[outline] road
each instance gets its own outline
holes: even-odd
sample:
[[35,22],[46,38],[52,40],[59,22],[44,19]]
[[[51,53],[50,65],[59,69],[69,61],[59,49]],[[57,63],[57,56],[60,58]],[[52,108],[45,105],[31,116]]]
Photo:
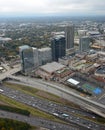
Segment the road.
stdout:
[[74,128],[73,126],[67,125],[60,123],[59,123],[52,121],[36,117],[29,116],[28,118],[28,116],[24,116],[19,114],[9,112],[0,110],[0,118],[4,118],[11,119],[23,122],[25,122],[31,125],[32,126],[42,127],[47,128],[51,130],[78,130],[78,128]]
[[15,68],[7,69],[9,70],[5,72],[0,75],[0,81],[4,80],[6,78],[10,75],[14,74],[20,71],[21,70],[21,66],[22,65],[18,64],[13,67]]
[[66,89],[62,87],[63,86],[59,84],[57,85],[53,84],[49,82],[43,81],[38,79],[22,76],[16,76],[10,75],[9,77],[12,79],[14,79],[26,84],[28,84],[28,85],[42,90],[52,93],[61,97],[70,101],[74,102],[82,107],[84,107],[84,108],[93,112],[105,118],[105,105],[99,103],[95,101],[93,101],[89,99],[82,97],[79,95],[71,91],[69,91],[66,87]]
[[43,111],[47,113],[51,114],[57,117],[70,123],[75,124],[78,126],[79,130],[84,130],[85,128],[85,130],[89,129],[94,130],[101,130],[101,129],[105,130],[105,126],[100,124],[98,124],[92,121],[88,120],[84,118],[78,117],[77,114],[86,114],[86,116],[88,116],[92,118],[92,117],[85,112],[84,113],[79,110],[75,109],[65,106],[57,104],[53,102],[47,100],[41,99],[37,97],[29,95],[18,90],[12,89],[8,87],[2,86],[0,86],[0,89],[3,91],[0,91],[1,94],[11,98],[17,101],[28,105]]

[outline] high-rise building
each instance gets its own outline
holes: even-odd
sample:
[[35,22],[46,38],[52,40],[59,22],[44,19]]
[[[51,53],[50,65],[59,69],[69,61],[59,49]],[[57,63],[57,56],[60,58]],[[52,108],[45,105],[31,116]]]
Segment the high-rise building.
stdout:
[[28,74],[30,73],[28,72],[31,72],[34,68],[35,70],[35,62],[36,62],[34,58],[35,58],[34,55],[34,53],[32,52],[36,52],[32,50],[34,49],[33,48],[26,45],[23,46],[20,46],[19,48],[21,61],[22,71],[23,73]]
[[39,58],[38,49],[33,47],[32,46],[33,52],[34,64],[34,65],[36,69],[39,65]]
[[19,48],[21,61],[22,72],[25,74],[29,74],[29,72],[31,72],[35,69],[40,65],[43,65],[47,63],[52,61],[52,53],[51,48],[48,47],[39,49],[25,45],[24,46],[20,46]]
[[52,61],[52,55],[51,48],[48,47],[44,48],[38,49],[38,53],[39,61],[39,65],[43,65],[47,63]]
[[66,43],[64,35],[57,35],[54,37],[53,38],[51,42],[52,56],[52,60],[54,61],[58,61],[58,58],[60,58],[64,56],[65,56],[66,50]]
[[89,37],[85,36],[83,37],[81,37],[79,43],[79,48],[80,52],[88,51],[89,49],[90,41]]
[[66,45],[66,49],[69,49],[74,48],[74,25],[68,25],[67,27],[66,25],[65,31]]

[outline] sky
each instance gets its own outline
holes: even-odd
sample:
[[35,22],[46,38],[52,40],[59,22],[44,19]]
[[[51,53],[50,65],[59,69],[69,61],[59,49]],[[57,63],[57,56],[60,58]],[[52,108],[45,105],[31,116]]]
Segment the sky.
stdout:
[[85,15],[105,15],[105,0],[0,0],[0,16],[16,15],[20,16],[35,15],[49,16],[54,15],[61,15],[59,16],[66,15],[74,16]]

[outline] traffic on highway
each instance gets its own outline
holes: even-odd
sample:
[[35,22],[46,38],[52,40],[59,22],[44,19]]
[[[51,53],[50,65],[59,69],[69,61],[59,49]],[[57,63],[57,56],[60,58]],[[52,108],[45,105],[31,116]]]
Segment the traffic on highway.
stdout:
[[20,121],[25,122],[31,125],[31,126],[40,127],[47,128],[51,130],[77,130],[79,129],[72,126],[60,123],[55,122],[53,121],[40,118],[31,116],[25,116],[18,114],[5,111],[0,110],[0,118],[6,118]]
[[105,130],[105,126],[100,124],[98,124],[92,121],[81,117],[82,116],[77,116],[77,114],[85,115],[92,118],[96,118],[94,116],[86,112],[82,111],[81,111],[77,109],[72,108],[58,104],[55,103],[50,101],[38,98],[39,97],[32,96],[28,94],[22,92],[18,90],[13,89],[5,86],[0,85],[0,89],[3,91],[0,91],[0,93],[8,97],[20,102],[28,105],[43,111],[47,113],[51,114],[61,119],[67,121],[65,122],[76,124],[78,129],[79,128],[81,129],[79,130],[84,130],[85,128],[85,130],[89,129],[94,130]]

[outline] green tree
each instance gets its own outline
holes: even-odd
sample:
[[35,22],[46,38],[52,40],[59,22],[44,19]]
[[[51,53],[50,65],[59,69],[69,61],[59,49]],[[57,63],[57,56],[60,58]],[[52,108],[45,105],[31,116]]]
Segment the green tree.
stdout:
[[1,130],[6,130],[5,127],[2,127]]
[[10,130],[14,130],[11,126]]

